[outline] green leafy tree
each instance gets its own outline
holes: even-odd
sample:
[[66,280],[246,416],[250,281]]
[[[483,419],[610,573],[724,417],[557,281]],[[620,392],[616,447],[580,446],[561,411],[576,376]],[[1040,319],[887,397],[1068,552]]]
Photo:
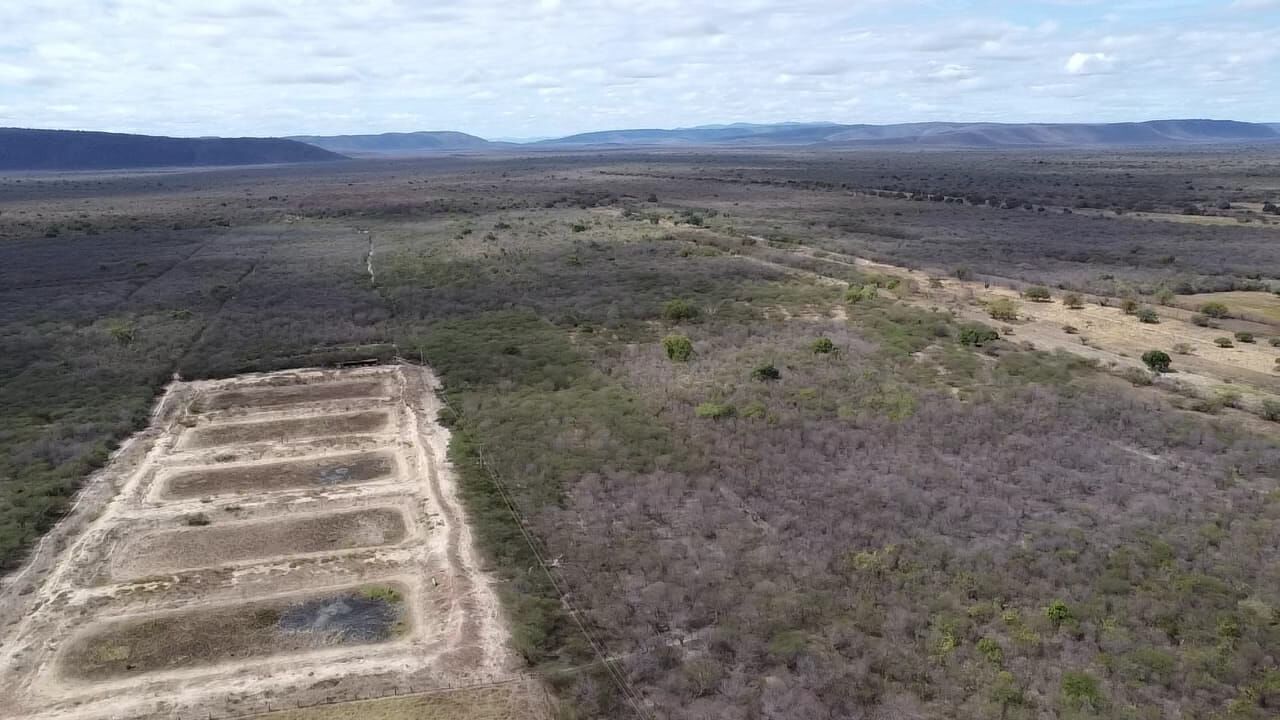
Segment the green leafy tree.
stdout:
[[1255,337],[1253,333],[1244,331],[1239,331],[1234,333],[1235,340],[1244,343],[1255,343]]
[[812,351],[816,354],[829,354],[835,351],[835,346],[833,342],[830,338],[822,337],[815,340],[812,345]]
[[1160,350],[1150,350],[1142,354],[1141,359],[1151,371],[1158,373],[1167,373],[1171,365],[1171,358],[1169,354]]

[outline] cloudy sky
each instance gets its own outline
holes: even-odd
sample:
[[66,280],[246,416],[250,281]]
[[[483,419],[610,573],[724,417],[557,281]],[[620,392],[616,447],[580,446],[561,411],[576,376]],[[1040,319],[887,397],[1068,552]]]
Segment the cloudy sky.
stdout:
[[0,0],[0,126],[75,128],[185,135],[276,135],[455,129],[490,137],[531,137],[624,127],[669,127],[728,122],[823,121],[884,123],[921,120],[1106,121],[1200,117],[1280,122],[1280,0],[468,0]]

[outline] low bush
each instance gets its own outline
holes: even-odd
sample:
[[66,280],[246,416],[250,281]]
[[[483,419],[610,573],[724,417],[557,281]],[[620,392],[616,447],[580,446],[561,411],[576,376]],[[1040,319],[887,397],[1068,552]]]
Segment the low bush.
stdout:
[[1080,309],[1084,307],[1084,300],[1080,294],[1072,292],[1065,295],[1064,296],[1062,301],[1065,307],[1072,309]]
[[1267,399],[1262,401],[1261,408],[1261,416],[1265,419],[1271,421],[1280,421],[1280,401]]
[[693,348],[691,340],[686,335],[672,334],[665,337],[662,342],[665,352],[669,359],[679,362],[684,362],[689,360],[693,353]]
[[1049,302],[1052,298],[1050,290],[1043,286],[1031,286],[1023,291],[1023,297],[1034,302]]
[[1071,710],[1086,712],[1098,712],[1103,706],[1103,695],[1097,679],[1087,672],[1083,671],[1068,671],[1063,674],[1061,689],[1063,703]]
[[1229,309],[1225,304],[1218,302],[1208,302],[1203,304],[1199,308],[1199,312],[1204,315],[1211,318],[1220,319],[1225,318],[1229,316]]
[[752,370],[751,377],[753,380],[762,381],[772,381],[780,379],[782,373],[771,363],[758,366]]
[[987,343],[996,341],[1000,338],[1000,334],[995,329],[981,323],[971,323],[960,326],[958,337],[959,341],[964,345],[971,346],[981,346]]
[[997,320],[1008,321],[1013,321],[1017,319],[1019,309],[1017,303],[1010,299],[1006,298],[998,298],[987,303],[987,311],[990,317]]
[[696,319],[700,314],[699,308],[695,305],[683,299],[672,299],[665,303],[662,310],[662,317],[669,323],[678,323],[684,321]]
[[1229,337],[1223,336],[1221,337],[1215,338],[1214,342],[1218,347],[1223,348],[1230,348],[1234,346],[1232,339]]
[[853,303],[874,299],[878,296],[878,289],[876,285],[871,284],[865,285],[855,285],[851,286],[846,290],[845,297],[846,302]]
[[1152,385],[1154,381],[1152,374],[1139,368],[1131,367],[1126,367],[1120,374],[1121,377],[1128,381],[1133,385],[1139,387],[1143,387]]
[[1069,606],[1062,599],[1055,599],[1044,608],[1044,614],[1046,618],[1056,626],[1073,618],[1073,614]]
[[1004,657],[1003,650],[999,643],[994,639],[990,637],[984,637],[979,639],[976,645],[976,649],[992,664],[998,666],[1002,664]]
[[729,404],[710,402],[704,402],[696,407],[695,413],[699,418],[722,419],[732,417],[736,414],[736,410],[734,406]]
[[829,354],[835,351],[835,347],[833,342],[830,338],[822,337],[815,340],[811,347],[813,353],[818,354]]
[[1159,323],[1159,317],[1156,311],[1149,307],[1141,307],[1134,314],[1135,316],[1140,322],[1150,324],[1155,324]]
[[1244,331],[1236,331],[1234,335],[1235,340],[1244,343],[1255,343],[1255,338],[1253,333]]

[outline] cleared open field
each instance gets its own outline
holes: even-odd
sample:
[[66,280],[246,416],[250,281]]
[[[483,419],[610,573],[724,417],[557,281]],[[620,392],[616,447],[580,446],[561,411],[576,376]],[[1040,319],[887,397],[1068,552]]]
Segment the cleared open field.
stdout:
[[390,420],[385,412],[372,411],[348,414],[255,422],[239,422],[196,427],[184,441],[186,446],[194,448],[206,448],[237,444],[260,442],[284,442],[296,439],[376,432],[385,428]]
[[[119,580],[166,572],[215,566],[273,557],[337,551],[394,544],[405,538],[407,530],[403,513],[390,507],[348,512],[231,522],[222,522],[219,517],[212,525],[163,531],[129,538],[113,558],[111,575]],[[202,514],[199,521],[208,522],[207,515]]]
[[403,588],[387,585],[374,585],[310,597],[249,603],[222,608],[193,610],[110,624],[74,641],[60,661],[64,672],[72,677],[92,680],[211,664],[230,659],[242,659],[337,646],[385,642],[408,631]]
[[393,455],[383,452],[370,452],[313,459],[196,470],[176,474],[162,481],[162,497],[177,499],[252,492],[265,492],[301,488],[318,488],[387,479],[397,471]]
[[1197,308],[1206,303],[1213,302],[1223,303],[1233,312],[1247,319],[1253,319],[1269,323],[1280,324],[1280,296],[1274,293],[1254,291],[1227,291],[1223,292],[1193,294],[1179,298],[1179,305],[1193,309]]
[[[0,593],[0,717],[82,720],[101,718],[199,718],[239,716],[291,706],[305,706],[459,687],[500,685],[519,677],[490,580],[484,577],[452,485],[451,467],[444,461],[448,432],[433,422],[440,410],[434,376],[419,367],[373,367],[338,371],[308,370],[170,385],[149,429],[104,471],[104,491],[89,523],[43,567],[30,593]],[[214,406],[235,414],[234,423],[205,410]]]
[[273,385],[252,386],[242,390],[234,390],[210,394],[201,398],[192,408],[197,412],[203,412],[236,408],[266,408],[292,404],[338,400],[380,397],[386,393],[385,384],[377,381],[362,381],[341,383]]

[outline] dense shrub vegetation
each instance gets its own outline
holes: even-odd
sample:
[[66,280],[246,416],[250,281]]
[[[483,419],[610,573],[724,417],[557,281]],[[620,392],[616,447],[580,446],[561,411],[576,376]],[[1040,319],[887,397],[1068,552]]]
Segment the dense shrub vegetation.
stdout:
[[[626,718],[631,711],[566,613],[563,597],[540,570],[499,489],[508,490],[543,555],[564,558],[556,571],[581,617],[656,716],[674,718],[822,718],[1267,717],[1280,702],[1277,445],[1224,420],[1172,410],[1153,387],[1136,389],[1074,355],[1026,350],[990,327],[894,301],[911,288],[857,267],[842,252],[963,269],[967,280],[1005,273],[1050,287],[1179,291],[1274,272],[1270,229],[1167,224],[1023,210],[1011,197],[1063,207],[1110,192],[1116,201],[1212,204],[1164,176],[1123,182],[1068,153],[1024,169],[1009,154],[977,169],[968,154],[868,154],[860,164],[803,156],[687,158],[677,155],[359,164],[330,179],[293,169],[102,181],[108,185],[0,185],[3,356],[0,360],[3,554],[7,564],[60,513],[83,473],[103,461],[112,443],[145,420],[151,398],[174,372],[198,376],[398,354],[430,363],[444,378],[454,461],[478,540],[492,563],[522,657],[551,677],[570,717]],[[872,185],[947,188],[985,197],[982,204],[853,194]],[[118,216],[135,195],[148,197],[132,220]],[[1168,354],[1153,350],[1143,362],[1169,370]],[[87,207],[73,229],[59,208]],[[795,276],[740,255],[789,263]],[[1017,319],[1012,299],[992,317]],[[817,271],[852,288],[802,277]],[[782,245],[814,251],[799,259]]]

